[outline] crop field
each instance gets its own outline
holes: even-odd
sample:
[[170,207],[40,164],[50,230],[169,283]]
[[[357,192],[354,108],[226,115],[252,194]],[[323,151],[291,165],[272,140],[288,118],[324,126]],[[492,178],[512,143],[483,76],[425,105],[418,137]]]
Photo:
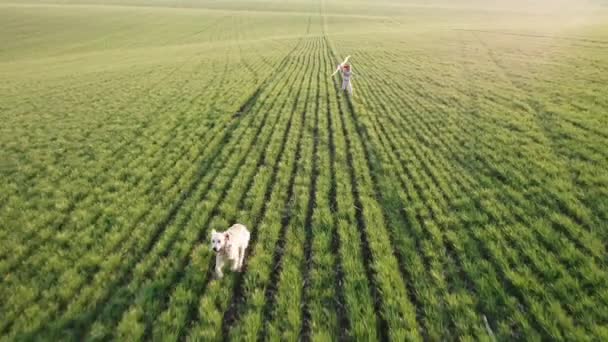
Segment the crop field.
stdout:
[[[499,340],[551,340],[608,341],[608,3],[597,1],[529,6],[480,1],[212,0],[24,0],[0,0],[0,341],[54,341],[361,340]],[[243,271],[216,280],[209,236],[212,229],[222,231],[239,221],[253,233]],[[352,55],[354,95],[341,92],[341,77],[329,77],[346,55]]]

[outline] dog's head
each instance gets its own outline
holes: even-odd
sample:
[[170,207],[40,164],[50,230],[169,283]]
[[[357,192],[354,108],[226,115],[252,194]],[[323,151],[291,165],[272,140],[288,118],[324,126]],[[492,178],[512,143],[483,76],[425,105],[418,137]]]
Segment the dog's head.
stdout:
[[227,233],[223,233],[212,230],[211,235],[211,242],[212,248],[215,253],[219,252],[226,246],[227,246],[229,240],[229,236]]

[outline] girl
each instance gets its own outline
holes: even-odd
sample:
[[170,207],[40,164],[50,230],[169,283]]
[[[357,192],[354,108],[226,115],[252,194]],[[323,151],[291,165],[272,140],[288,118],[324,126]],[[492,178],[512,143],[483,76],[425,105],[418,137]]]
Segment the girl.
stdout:
[[342,89],[343,91],[347,89],[351,96],[353,91],[351,81],[351,77],[354,73],[352,72],[349,64],[344,64],[341,69],[342,69],[342,81],[343,79],[342,85]]
[[351,56],[347,56],[344,61],[340,64],[339,64],[334,72],[331,76],[333,77],[338,71],[342,72],[342,80],[343,80],[341,89],[344,91],[348,89],[349,92],[352,96],[353,88],[352,90],[351,78],[353,74],[353,73],[349,64],[347,63],[350,57]]

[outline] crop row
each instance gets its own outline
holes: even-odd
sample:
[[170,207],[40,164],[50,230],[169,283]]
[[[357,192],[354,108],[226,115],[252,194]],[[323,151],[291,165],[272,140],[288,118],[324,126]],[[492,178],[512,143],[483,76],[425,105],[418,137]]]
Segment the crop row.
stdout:
[[[251,138],[259,136],[265,144],[238,143],[243,147],[255,148],[251,151],[245,151],[240,167],[226,167],[233,174],[226,180],[239,179],[228,183],[225,193],[215,199],[216,203],[207,214],[207,220],[200,223],[208,234],[208,227],[214,227],[220,229],[227,227],[235,221],[238,215],[237,208],[239,203],[243,202],[250,188],[256,185],[253,178],[256,173],[256,166],[261,164],[271,152],[274,147],[280,146],[278,138],[285,136],[282,130],[287,126],[289,116],[283,115],[283,110],[289,107],[289,94],[298,90],[293,87],[285,87],[286,81],[297,74],[300,60],[294,58],[289,61],[290,71],[279,75],[282,79],[271,86],[273,90],[266,97],[259,99],[260,111],[253,111],[247,114],[253,117],[267,116],[276,123],[261,125],[262,133],[251,133]],[[176,281],[174,293],[168,292],[161,300],[160,315],[156,316],[152,313],[145,321],[150,323],[145,331],[154,325],[153,334],[159,336],[168,336],[185,334],[184,330],[190,326],[190,321],[197,321],[196,301],[198,297],[209,292],[214,283],[209,283],[214,260],[206,242],[207,234],[199,235],[205,240],[196,242],[192,258],[180,277]],[[156,306],[144,306],[142,312],[146,314]],[[264,191],[263,187],[256,186],[254,191]],[[251,227],[252,223],[245,219],[243,223]],[[300,48],[294,53],[301,53],[305,46]],[[157,318],[160,324],[152,324]],[[122,325],[130,323],[123,319]],[[240,139],[250,138],[246,134]],[[274,143],[271,148],[266,144]],[[168,266],[169,270],[176,268]],[[172,259],[169,254],[168,261]],[[208,316],[205,314],[201,319]],[[200,231],[200,227],[195,228]]]
[[[543,254],[548,252],[545,248],[556,249],[547,242],[540,244],[539,238],[549,239],[554,242],[559,241],[550,228],[545,222],[527,217],[526,208],[537,208],[520,194],[514,189],[521,188],[517,184],[509,186],[504,185],[507,196],[502,195],[499,191],[488,192],[488,188],[497,187],[496,180],[487,176],[480,178],[481,182],[470,177],[463,176],[470,172],[470,159],[468,167],[463,160],[461,165],[454,165],[450,160],[458,160],[463,151],[452,151],[463,145],[462,140],[462,134],[476,134],[469,127],[473,127],[478,132],[489,127],[479,126],[480,119],[476,121],[461,115],[456,121],[452,117],[453,113],[447,106],[437,105],[442,103],[439,99],[424,100],[430,96],[422,97],[421,93],[415,98],[403,95],[414,92],[418,89],[416,79],[411,79],[412,86],[402,91],[396,80],[392,79],[390,74],[383,73],[379,76],[393,87],[371,87],[367,80],[371,75],[367,74],[365,68],[360,67],[360,72],[363,76],[358,81],[362,101],[368,111],[375,114],[366,117],[375,118],[378,122],[375,127],[376,134],[370,134],[371,137],[385,135],[384,142],[388,162],[380,163],[384,165],[412,164],[410,169],[406,168],[396,174],[409,175],[412,185],[408,185],[407,179],[402,179],[402,186],[410,191],[401,194],[399,200],[394,200],[395,206],[400,201],[407,203],[406,212],[408,207],[412,208],[410,218],[417,218],[418,224],[415,219],[411,219],[414,227],[423,223],[423,227],[431,234],[442,233],[447,237],[451,225],[466,224],[467,230],[460,232],[462,234],[470,230],[474,242],[482,245],[482,255],[495,262],[498,269],[489,274],[496,274],[503,277],[502,281],[511,282],[511,288],[507,288],[508,292],[513,292],[526,304],[537,310],[534,314],[541,315],[544,309],[538,304],[542,299],[528,298],[533,296],[534,291],[517,287],[525,285],[520,281],[524,279],[512,272],[522,272],[527,278],[527,287],[534,283],[541,284],[557,279],[561,279],[557,289],[549,292],[555,292],[558,300],[554,300],[552,304],[553,312],[560,312],[558,302],[566,303],[569,311],[576,313],[578,318],[586,312],[590,321],[585,320],[581,323],[594,333],[599,333],[602,329],[594,327],[592,323],[603,320],[601,312],[597,310],[589,311],[592,307],[586,307],[581,302],[577,303],[563,296],[570,291],[581,294],[586,298],[584,287],[575,286],[576,282],[586,278],[596,288],[600,286],[600,296],[589,296],[589,304],[596,300],[604,301],[605,289],[601,289],[601,281],[604,277],[602,267],[579,252],[577,257],[569,260],[583,261],[596,272],[600,270],[597,280],[589,279],[589,275],[572,268],[562,268],[559,261],[566,262],[566,258],[562,257],[556,252],[554,262],[542,262],[534,251],[541,250]],[[492,236],[476,234],[486,231],[473,228],[484,222],[477,222],[471,227],[471,223],[454,221],[456,219],[466,219],[467,215],[483,215],[486,224],[496,224],[504,228],[497,231],[503,234],[509,230],[517,228],[521,233],[514,235]],[[460,249],[465,238],[458,236],[454,239],[445,246],[446,262],[441,263],[446,265],[446,279],[450,279],[450,268],[458,271],[458,259],[463,264],[469,260],[473,261],[476,259],[465,256],[451,256],[455,251]],[[484,195],[478,205],[469,209],[467,213],[459,213],[459,217],[449,218],[450,214],[449,210],[454,208],[454,204],[462,201],[457,194],[465,193],[469,194],[480,192]],[[541,317],[533,316],[543,333],[550,332],[551,336],[561,336],[559,330],[555,328],[556,322],[548,321]],[[562,325],[563,331],[580,336],[584,336],[580,329],[573,326],[567,314],[559,313],[563,318],[558,324]],[[584,234],[584,228],[573,226],[573,222],[562,216],[556,224],[567,225],[567,229],[574,234]],[[543,229],[537,236],[523,229],[522,223],[526,226],[532,224]],[[468,312],[472,313],[475,306],[475,293],[471,293],[468,299],[463,298],[462,302],[470,302]],[[538,208],[553,218],[560,217],[553,208]],[[487,245],[490,241],[500,241],[506,249],[504,253],[512,254],[500,254],[498,245]],[[438,130],[436,115],[443,115],[443,120],[449,122],[439,127],[447,129]],[[569,251],[575,253],[578,241],[567,242],[570,246]],[[524,327],[528,326],[522,314],[514,313],[520,316],[520,324]],[[526,271],[525,267],[519,265],[532,264],[532,274]],[[485,154],[475,160],[485,162],[489,158]],[[507,212],[520,213],[523,217],[511,217]],[[433,144],[432,150],[424,146],[431,140]],[[430,321],[434,324],[443,320],[433,317]],[[423,196],[424,203],[420,203],[414,196]],[[477,150],[483,147],[490,149],[490,145],[476,145]],[[366,56],[371,61],[380,64],[380,60],[374,59],[370,56]],[[488,113],[491,107],[483,106],[484,113]],[[415,241],[413,245],[417,244],[423,248],[425,243]],[[385,118],[389,123],[382,124],[380,118]],[[401,108],[411,109],[403,115]],[[505,165],[504,161],[494,161],[499,165]],[[455,185],[460,185],[453,191],[448,190]],[[411,140],[406,142],[410,131],[412,135]],[[394,154],[392,164],[389,159],[390,154]],[[461,105],[457,103],[450,103],[451,107]],[[423,212],[417,214],[419,204]],[[480,279],[478,277],[468,277],[474,281]],[[445,303],[450,303],[450,298],[446,296]],[[508,203],[507,206],[499,206],[501,202]],[[510,260],[511,264],[504,265],[505,260]],[[428,88],[429,81],[424,79],[425,84]],[[535,273],[541,275],[540,279],[533,275]],[[420,303],[431,302],[427,298]],[[397,145],[405,139],[406,144]],[[513,270],[511,265],[517,265],[517,269]],[[593,239],[586,239],[587,243],[591,243]],[[495,167],[495,165],[485,165],[485,167]],[[573,280],[571,276],[576,276],[578,280]],[[440,145],[441,141],[445,141],[445,145]],[[424,188],[425,181],[429,189]],[[431,331],[435,331],[440,328],[432,328]],[[505,329],[500,331],[505,333],[509,331]],[[408,153],[413,148],[419,149]],[[372,70],[383,70],[381,67]],[[515,173],[519,170],[508,170]],[[424,256],[423,251],[417,254]],[[462,283],[469,280],[463,278]],[[478,166],[481,171],[483,164]],[[551,274],[553,278],[546,279]],[[521,235],[526,231],[528,235]],[[482,152],[489,153],[488,149]],[[448,245],[453,242],[452,248]],[[449,129],[457,131],[452,133]],[[437,241],[442,241],[440,236]],[[493,103],[494,109],[497,104]],[[459,325],[457,320],[454,324]],[[417,175],[420,171],[424,173]],[[457,260],[450,260],[451,257]],[[455,166],[460,170],[455,170]],[[515,166],[506,164],[510,167]],[[488,279],[487,274],[484,278]]]
[[[156,233],[146,233],[146,229],[163,226],[162,219],[163,215],[168,218],[175,215],[181,205],[180,202],[184,201],[188,194],[179,190],[187,188],[188,184],[183,182],[189,182],[201,177],[214,160],[214,157],[223,145],[226,139],[225,132],[231,133],[230,127],[236,127],[234,126],[242,120],[234,120],[231,116],[226,116],[223,120],[224,124],[218,124],[216,119],[213,125],[214,130],[205,131],[205,125],[199,128],[207,133],[207,138],[212,137],[208,144],[204,146],[197,144],[195,149],[192,147],[185,150],[190,156],[190,162],[183,160],[178,164],[174,164],[170,162],[164,165],[173,169],[175,173],[167,172],[164,170],[159,174],[164,175],[165,179],[157,181],[152,180],[144,183],[147,179],[141,178],[142,184],[148,184],[155,185],[160,183],[162,188],[158,189],[157,196],[164,195],[155,199],[154,196],[148,205],[145,201],[140,208],[143,214],[149,214],[145,217],[138,215],[124,216],[136,218],[133,222],[135,226],[131,229],[119,229],[111,231],[104,241],[108,241],[108,246],[100,245],[107,248],[102,250],[100,254],[89,253],[84,258],[80,259],[73,271],[70,267],[59,279],[63,280],[64,289],[62,290],[65,300],[73,298],[70,291],[80,291],[81,285],[83,281],[89,282],[93,276],[93,272],[97,273],[94,278],[105,279],[99,275],[105,268],[110,274],[117,275],[110,265],[120,260],[120,255],[125,254],[130,257],[133,252],[142,251],[142,247],[149,248],[144,246],[152,246],[157,238],[154,236],[160,236],[162,231],[157,229]],[[195,138],[196,135],[189,137],[172,136],[169,133],[167,141],[182,143],[181,137],[191,146],[191,141],[198,141],[203,137]],[[199,120],[198,110],[189,113],[190,115],[188,120],[181,123],[188,132],[193,130],[187,124],[192,124],[191,120]],[[153,151],[151,155],[159,155],[159,162],[163,162],[162,153],[154,151],[168,147],[164,145],[157,146],[148,142],[151,146]],[[116,254],[116,258],[107,258],[106,263],[100,266],[101,262],[98,255],[108,255],[103,253],[108,253],[113,250]],[[175,166],[183,165],[188,170],[184,173],[175,171],[180,169]],[[119,210],[124,203],[117,202],[113,203]],[[92,275],[79,276],[83,269]],[[201,152],[193,153],[200,149],[208,153],[195,157]],[[95,286],[88,286],[89,290],[81,290],[95,292]],[[168,202],[173,198],[182,199],[176,203]],[[58,302],[57,298],[51,297],[53,305]],[[92,264],[92,269],[87,269],[86,264]],[[231,87],[230,82],[224,86]],[[141,190],[136,187],[131,187],[135,190]],[[171,192],[175,195],[167,197]],[[41,301],[35,300],[39,306]],[[32,310],[32,306],[28,306],[28,310]],[[153,186],[148,186],[152,189],[156,190]],[[82,234],[83,238],[88,235]],[[214,134],[213,135],[213,131],[219,132]],[[35,326],[30,323],[30,327]],[[67,280],[73,280],[71,283]],[[190,185],[191,189],[194,184]],[[195,130],[192,134],[196,134]],[[225,133],[223,135],[217,133]],[[197,166],[200,162],[201,166]]]

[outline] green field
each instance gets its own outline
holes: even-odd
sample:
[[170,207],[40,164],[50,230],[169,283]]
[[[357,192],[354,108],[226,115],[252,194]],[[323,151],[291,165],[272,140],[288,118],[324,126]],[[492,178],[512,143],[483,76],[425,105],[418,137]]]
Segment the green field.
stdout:
[[[604,2],[545,2],[544,6],[491,1],[405,0],[183,0],[0,0],[0,341],[171,340],[395,340],[549,340],[608,341],[608,4]],[[253,231],[245,272],[215,280],[209,238],[211,229],[223,230],[238,221]],[[354,96],[339,92],[340,78],[329,76],[345,55],[352,55]]]

